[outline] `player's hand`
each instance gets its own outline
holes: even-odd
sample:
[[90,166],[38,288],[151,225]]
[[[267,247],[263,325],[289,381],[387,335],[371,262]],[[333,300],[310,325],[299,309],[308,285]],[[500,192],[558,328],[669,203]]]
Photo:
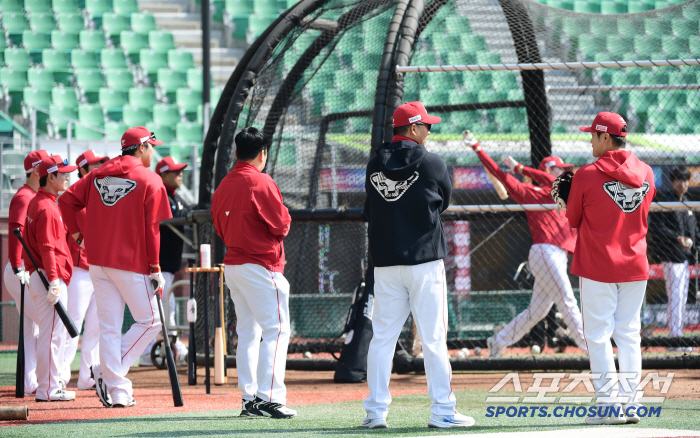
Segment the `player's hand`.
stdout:
[[692,248],[693,244],[693,240],[691,238],[683,236],[678,236],[677,238],[680,244],[684,249],[688,249]]
[[474,151],[478,151],[482,149],[481,148],[478,141],[471,132],[470,130],[464,130],[462,133],[464,144],[471,147]]
[[26,271],[25,271],[23,267],[13,268],[14,275],[17,277],[21,284],[28,285],[30,281],[30,274]]
[[160,266],[154,267],[152,265],[150,277],[153,283],[154,293],[162,299],[163,291],[164,293],[165,280],[163,276],[161,271]]
[[50,282],[46,299],[51,305],[55,305],[59,300],[61,291],[59,285],[59,280],[57,279]]
[[509,169],[512,173],[519,173],[523,166],[512,157],[508,156],[504,159],[504,163]]
[[557,205],[557,211],[562,210],[566,210],[568,198],[574,173],[570,171],[566,171],[556,178],[552,185],[551,196]]

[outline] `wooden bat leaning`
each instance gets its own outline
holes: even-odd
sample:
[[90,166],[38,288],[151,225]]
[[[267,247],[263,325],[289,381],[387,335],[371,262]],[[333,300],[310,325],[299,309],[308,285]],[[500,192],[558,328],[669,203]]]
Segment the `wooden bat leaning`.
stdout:
[[16,391],[15,398],[24,398],[24,383],[25,369],[24,338],[24,302],[25,284],[21,282],[21,291],[19,325],[19,333],[17,357],[16,372]]
[[[225,384],[227,380],[225,376],[225,362],[223,341],[222,318],[223,309],[222,308],[221,291],[219,296],[216,301],[217,303],[216,310],[217,316],[216,320],[215,337],[214,347],[215,351],[214,366],[214,381],[215,385],[221,385]],[[222,286],[221,281],[221,277],[219,274],[219,286],[220,292]]]
[[[176,369],[173,355],[168,336],[167,331],[162,302],[160,295],[156,293],[156,296],[162,327],[163,342],[166,353],[166,359],[174,405],[176,407],[180,407],[184,405],[184,403]],[[156,281],[152,279],[153,289],[156,290],[158,286]]]
[[[196,364],[196,343],[195,322],[190,322],[188,361],[188,385],[197,385]],[[190,271],[190,300],[194,299],[194,293],[195,289],[194,282],[194,273]],[[188,259],[188,265],[190,268],[194,266],[195,260],[193,259]],[[196,312],[195,310],[192,320],[196,322]],[[190,311],[189,306],[188,308],[188,314]]]
[[[59,300],[54,306],[56,311],[66,328],[71,338],[78,337],[79,333],[76,327],[62,303]],[[47,292],[49,288],[49,283],[42,272],[39,269],[38,265],[28,247],[22,236],[20,229],[18,227],[12,231],[19,240],[35,268]]]

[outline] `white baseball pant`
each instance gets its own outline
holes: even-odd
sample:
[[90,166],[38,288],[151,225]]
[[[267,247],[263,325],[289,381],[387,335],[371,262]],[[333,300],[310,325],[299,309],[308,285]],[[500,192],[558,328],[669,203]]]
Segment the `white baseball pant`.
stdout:
[[674,337],[678,337],[683,336],[683,315],[688,293],[690,272],[689,269],[689,261],[682,263],[676,263],[664,262],[662,263],[665,279],[666,289],[668,297],[667,315],[669,331],[669,336]]
[[[642,393],[636,394],[642,371],[640,337],[641,322],[640,313],[645,293],[647,281],[641,281],[617,283],[604,283],[580,277],[582,310],[585,338],[588,348],[591,372],[601,376],[592,378],[598,403],[603,404],[636,402]],[[616,341],[619,368],[619,374],[616,369],[611,341],[611,337]],[[614,380],[620,381],[619,386]]]
[[[37,323],[39,320],[38,311],[30,295],[28,286],[25,286],[24,313],[24,335],[25,367],[24,386],[26,394],[32,394],[37,388],[37,383],[36,368],[37,364],[36,349],[39,332],[39,326]],[[4,282],[7,289],[16,304],[16,308],[19,315],[21,300],[21,285],[19,279],[15,278],[11,265],[8,261],[4,273]]]
[[[143,274],[111,268],[91,265],[89,271],[94,286],[100,330],[99,350],[102,378],[114,403],[128,404],[132,398],[133,392],[131,381],[126,376],[130,367],[134,364],[145,347],[157,334],[162,327],[156,299],[150,277]],[[123,321],[125,304],[127,305],[135,322],[122,338],[121,332]]]
[[236,310],[238,342],[236,360],[239,388],[242,392],[242,399],[253,400],[256,395],[263,400],[286,405],[286,388],[284,384],[287,351],[290,335],[289,300],[289,284],[281,273],[269,271],[258,264],[226,265],[223,274]]
[[[90,390],[95,383],[91,377],[90,366],[99,363],[99,324],[93,284],[88,271],[79,267],[74,267],[71,282],[67,287],[69,297],[67,311],[79,331],[85,321],[81,344],[81,362],[77,386],[79,390]],[[63,375],[63,380],[67,385],[71,376],[70,366],[75,357],[79,341],[78,337],[71,339],[68,335],[67,340],[65,364]]]
[[581,315],[567,273],[567,251],[554,245],[546,244],[534,244],[529,251],[529,263],[531,271],[535,279],[531,301],[529,306],[504,327],[494,338],[494,347],[504,348],[515,343],[528,333],[535,325],[547,315],[553,304],[555,304],[568,328],[573,339],[581,349],[586,350],[581,320]]
[[[37,363],[36,367],[37,385],[36,399],[43,400],[50,400],[51,394],[60,389],[59,383],[64,365],[66,340],[68,336],[66,328],[56,311],[54,306],[46,300],[47,292],[36,270],[31,274],[29,288],[29,292],[38,312],[39,324],[39,334],[37,342]],[[59,283],[60,293],[59,299],[66,307],[68,301],[66,284],[61,279]]]
[[[168,312],[169,318],[168,327],[176,327],[176,302],[174,294],[170,294],[169,301],[169,307]],[[181,358],[184,358],[188,351],[187,347],[182,342],[178,337],[175,345],[178,357],[177,362],[181,362]],[[152,348],[156,341],[156,338],[153,338],[146,348],[141,352],[140,361],[145,359],[146,363],[151,363],[151,358],[150,356]],[[165,282],[164,289],[164,294],[169,290],[173,283],[175,274],[168,272],[162,272]],[[176,336],[177,332],[175,331],[169,331],[168,336]]]
[[410,266],[375,267],[374,305],[372,324],[374,334],[369,347],[367,371],[367,378],[370,394],[363,402],[368,418],[386,418],[391,398],[389,387],[393,355],[400,332],[410,312],[413,316],[418,332],[422,338],[424,359],[428,388],[428,394],[431,401],[431,413],[438,415],[455,415],[456,399],[451,388],[452,372],[446,343],[448,320],[447,292],[444,265],[442,260]]

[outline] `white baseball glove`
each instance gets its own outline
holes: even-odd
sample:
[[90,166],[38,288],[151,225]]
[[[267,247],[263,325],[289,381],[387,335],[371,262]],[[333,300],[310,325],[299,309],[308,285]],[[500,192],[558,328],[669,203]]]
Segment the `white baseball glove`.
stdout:
[[509,156],[508,156],[504,158],[504,163],[509,169],[512,173],[518,173],[517,168],[519,164],[513,157]]
[[464,144],[471,147],[476,151],[482,150],[481,149],[481,148],[478,141],[471,132],[470,130],[464,130],[462,133]]
[[29,272],[25,271],[23,267],[13,268],[14,275],[17,277],[21,284],[28,285],[30,281],[30,276]]
[[163,292],[164,292],[165,280],[159,267],[156,272],[152,267],[150,277],[152,281],[154,288],[154,293],[158,295],[162,298]]
[[51,305],[55,305],[59,300],[61,291],[59,285],[60,280],[57,279],[50,282],[48,290],[46,299]]

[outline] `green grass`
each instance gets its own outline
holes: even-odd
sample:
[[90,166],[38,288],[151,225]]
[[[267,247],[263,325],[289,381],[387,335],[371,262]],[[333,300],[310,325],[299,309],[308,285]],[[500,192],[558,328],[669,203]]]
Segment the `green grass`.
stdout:
[[[11,386],[15,384],[15,376],[17,353],[15,352],[2,352],[0,355],[0,386]],[[81,356],[79,349],[71,365],[71,371],[77,371],[80,369],[80,358]]]
[[[378,436],[384,437],[434,435],[448,435],[464,433],[507,432],[565,429],[584,427],[583,418],[510,418],[503,416],[496,418],[486,418],[485,390],[456,391],[459,412],[475,417],[477,424],[473,427],[465,429],[436,430],[427,428],[430,403],[426,395],[395,397],[388,418],[389,430],[368,430],[358,427],[365,414],[360,401],[297,407],[298,417],[290,420],[249,419],[237,418],[238,410],[189,413],[136,417],[127,417],[51,424],[19,426],[3,429],[3,436],[67,436],[76,437],[87,436],[154,437],[158,436],[177,437],[224,435],[266,437],[325,437],[332,435],[347,437]],[[626,428],[638,427],[700,430],[700,418],[696,400],[665,401],[660,417],[644,419],[637,425],[619,426]]]

